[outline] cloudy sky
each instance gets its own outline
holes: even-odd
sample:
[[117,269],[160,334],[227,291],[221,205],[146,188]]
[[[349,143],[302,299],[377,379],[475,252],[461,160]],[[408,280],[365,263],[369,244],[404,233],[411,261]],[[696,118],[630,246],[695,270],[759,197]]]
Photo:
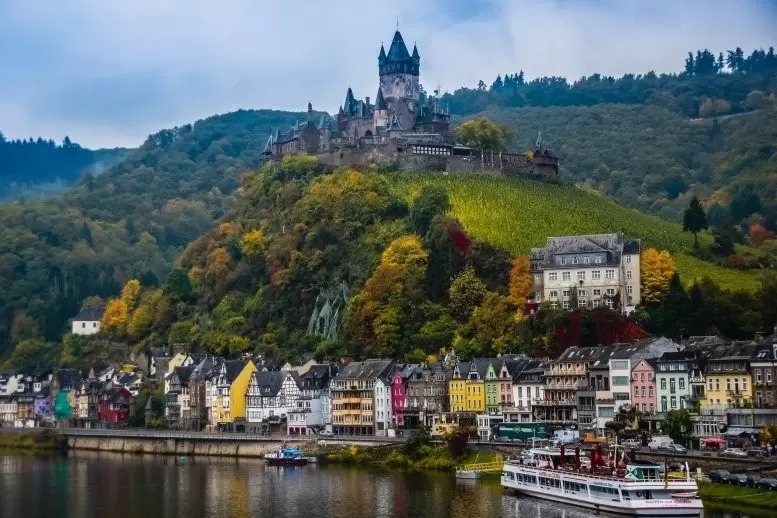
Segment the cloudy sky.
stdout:
[[273,0],[0,0],[0,130],[9,137],[46,136],[59,140],[66,135],[85,146],[138,146],[147,135],[163,128],[240,108],[269,108],[303,110],[309,100],[317,109],[336,110],[350,84],[359,97],[374,97],[377,89],[377,55],[381,41],[390,43],[397,21],[409,47],[416,41],[421,55],[422,82],[430,90],[439,83],[445,91],[476,84],[480,78],[490,83],[497,74],[523,69],[528,76],[557,75],[575,78],[595,72],[618,75],[625,72],[680,71],[686,51],[706,47],[716,52],[739,46],[748,51],[755,47],[777,46],[777,1],[769,0],[297,0],[293,2]]

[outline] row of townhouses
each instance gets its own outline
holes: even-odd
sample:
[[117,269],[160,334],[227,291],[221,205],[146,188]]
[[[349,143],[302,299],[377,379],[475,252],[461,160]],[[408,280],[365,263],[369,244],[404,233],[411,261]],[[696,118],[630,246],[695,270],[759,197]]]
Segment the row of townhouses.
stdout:
[[58,423],[87,428],[108,428],[125,426],[129,420],[132,401],[144,383],[141,373],[122,371],[109,366],[96,372],[94,368],[85,374],[76,369],[47,369],[26,373],[7,371],[0,372],[0,427],[17,428],[52,426]]

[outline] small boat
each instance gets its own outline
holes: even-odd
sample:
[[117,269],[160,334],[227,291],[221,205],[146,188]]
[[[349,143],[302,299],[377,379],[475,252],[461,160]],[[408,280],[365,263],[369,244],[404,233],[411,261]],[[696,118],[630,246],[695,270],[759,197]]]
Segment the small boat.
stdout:
[[282,448],[276,452],[265,454],[264,458],[269,465],[274,466],[303,466],[308,464],[309,460],[301,451],[295,448]]
[[481,472],[477,471],[469,470],[461,468],[456,468],[456,478],[458,479],[475,480],[479,480],[481,477]]

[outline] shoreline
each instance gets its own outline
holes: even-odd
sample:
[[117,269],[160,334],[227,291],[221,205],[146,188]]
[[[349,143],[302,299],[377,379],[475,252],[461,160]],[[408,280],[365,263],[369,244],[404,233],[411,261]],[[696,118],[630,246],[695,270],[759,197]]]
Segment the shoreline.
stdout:
[[738,486],[708,482],[698,482],[699,494],[707,508],[739,512],[751,515],[764,516],[771,516],[773,512],[770,508],[777,499],[777,493],[771,490]]
[[68,442],[66,437],[62,434],[53,430],[47,430],[40,432],[32,432],[16,431],[0,433],[0,451],[13,451],[39,453],[65,453],[68,449]]

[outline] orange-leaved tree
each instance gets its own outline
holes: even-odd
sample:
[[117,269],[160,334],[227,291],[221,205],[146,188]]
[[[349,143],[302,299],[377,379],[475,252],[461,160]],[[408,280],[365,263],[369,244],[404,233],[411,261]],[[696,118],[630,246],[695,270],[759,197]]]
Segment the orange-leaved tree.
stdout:
[[664,295],[669,289],[670,280],[676,271],[676,266],[674,260],[669,252],[665,250],[660,251],[653,248],[650,248],[643,251],[641,258],[641,298],[643,303],[647,305],[654,305],[660,303]]
[[527,300],[532,297],[533,289],[533,283],[528,256],[522,255],[516,257],[513,261],[510,277],[509,290],[509,300],[511,304],[517,307],[519,312],[522,312]]

